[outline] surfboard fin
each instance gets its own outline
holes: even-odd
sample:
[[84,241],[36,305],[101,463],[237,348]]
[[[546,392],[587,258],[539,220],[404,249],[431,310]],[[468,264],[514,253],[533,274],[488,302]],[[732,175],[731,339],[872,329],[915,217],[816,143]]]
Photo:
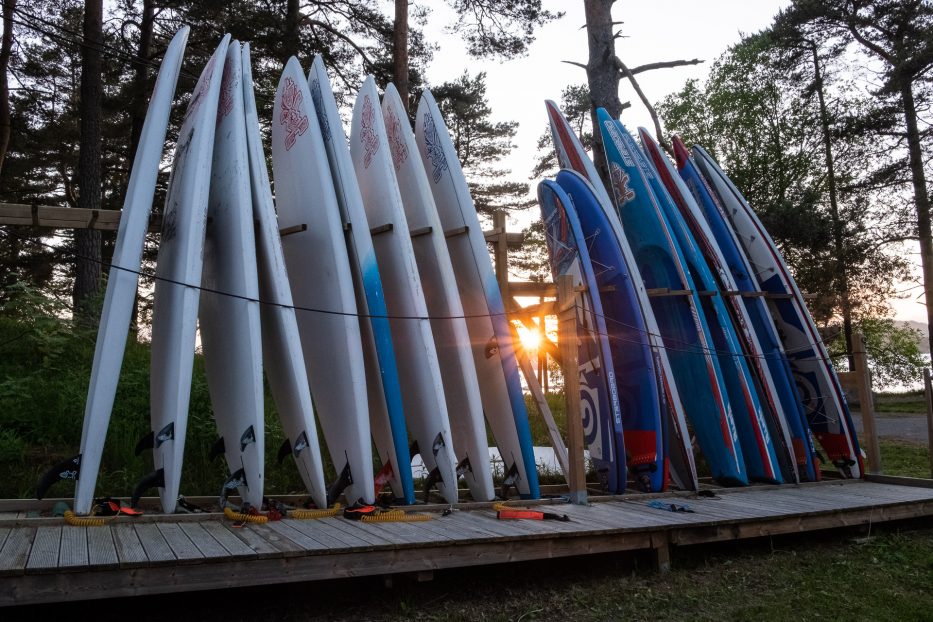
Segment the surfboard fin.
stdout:
[[429,474],[424,483],[423,492],[425,504],[429,501],[430,492],[439,481],[442,481],[442,477],[438,467],[435,467]]
[[332,506],[347,487],[353,483],[353,481],[349,461],[345,466],[336,480],[328,487],[327,494],[327,502],[328,508]]
[[131,501],[131,507],[136,507],[142,495],[142,493],[154,487],[165,487],[164,474],[164,469],[160,468],[143,477],[138,483],[134,489]]
[[214,461],[217,457],[225,453],[225,443],[223,437],[219,437],[214,443],[211,448],[208,458],[210,462]]
[[464,476],[468,472],[473,472],[472,466],[470,462],[468,455],[458,464],[456,470],[456,474],[458,478]]
[[36,492],[36,499],[42,499],[49,488],[58,481],[69,479],[77,480],[80,472],[81,458],[80,454],[57,464],[48,470],[38,482]]
[[502,483],[501,492],[501,497],[504,499],[508,499],[508,493],[510,488],[514,486],[517,488],[516,484],[519,479],[519,474],[517,464],[513,462]]
[[141,437],[137,443],[134,450],[134,455],[139,456],[144,450],[150,450],[154,448],[155,436],[154,432],[151,429],[147,434]]
[[277,453],[277,463],[280,464],[282,463],[285,457],[292,453],[292,449],[290,441],[286,438],[283,442],[279,449]]
[[241,486],[248,487],[248,485],[244,469],[241,468],[232,474],[224,483],[221,491],[220,500],[220,507],[226,507],[226,501],[231,491],[236,490]]

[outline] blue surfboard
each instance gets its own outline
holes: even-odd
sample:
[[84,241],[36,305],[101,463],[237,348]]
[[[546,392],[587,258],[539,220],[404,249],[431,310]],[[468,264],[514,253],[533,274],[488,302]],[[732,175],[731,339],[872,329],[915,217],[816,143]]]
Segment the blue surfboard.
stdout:
[[605,319],[597,285],[585,238],[572,201],[555,181],[545,180],[538,184],[537,195],[544,224],[552,276],[569,275],[573,278],[574,289],[581,288],[580,303],[576,308],[581,412],[584,439],[600,481],[609,492],[619,495],[625,491],[627,477],[621,412],[613,361],[610,351]]
[[[740,440],[749,478],[753,480],[769,483],[783,483],[780,465],[753,376],[746,361],[745,354],[718,286],[698,244],[662,180],[661,171],[666,159],[645,129],[639,128],[643,148],[652,151],[656,158],[647,158],[636,152],[636,157],[670,225],[675,238],[683,254],[687,268],[696,286],[704,292],[699,299],[711,333],[719,362],[724,377]],[[670,176],[671,172],[665,168],[663,172]],[[663,166],[658,168],[655,161]]]
[[851,416],[839,381],[832,367],[824,345],[800,291],[777,247],[744,197],[704,149],[695,146],[693,154],[700,169],[723,203],[724,212],[755,271],[754,276],[762,290],[772,295],[768,300],[772,316],[780,332],[800,394],[808,425],[833,463],[845,477],[861,477],[864,473],[863,461]]
[[627,263],[605,213],[591,184],[576,171],[562,170],[557,177],[557,182],[570,197],[579,220],[597,290],[612,359],[621,407],[622,425],[627,464],[637,485],[644,491],[662,491],[667,484],[666,450],[660,399],[655,363],[645,320]]
[[[763,362],[762,377],[766,380],[770,375],[770,386],[775,390],[776,400],[775,407],[780,410],[789,435],[790,450],[799,478],[812,482],[815,477],[812,444],[802,408],[787,359],[765,301],[759,296],[734,296],[733,300],[742,306],[750,322],[752,332],[760,347]],[[697,223],[697,228],[706,224],[720,253],[736,291],[756,293],[761,291],[752,277],[752,272],[745,254],[723,214],[721,204],[701,176],[687,149],[676,135],[673,140],[679,173],[703,218],[703,223]]]
[[748,483],[747,473],[719,361],[714,354],[715,346],[704,315],[695,284],[685,267],[686,263],[665,215],[636,159],[638,148],[624,126],[600,108],[597,113],[611,179],[611,188],[622,223],[646,287],[670,294],[654,296],[651,301],[681,394],[692,396],[684,405],[713,477],[725,485],[744,485]]

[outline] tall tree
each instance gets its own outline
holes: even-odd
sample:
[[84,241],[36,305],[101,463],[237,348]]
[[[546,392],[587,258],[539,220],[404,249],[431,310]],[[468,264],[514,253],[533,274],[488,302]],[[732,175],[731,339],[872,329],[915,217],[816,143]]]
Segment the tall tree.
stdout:
[[[928,78],[928,73],[933,64],[933,6],[926,0],[794,0],[790,8],[777,17],[778,24],[849,41],[870,58],[881,65],[882,86],[874,93],[879,97],[896,97],[903,116],[903,125],[916,217],[916,230],[919,241],[922,273],[928,323],[933,326],[933,228],[931,224],[931,208],[926,175],[916,92]],[[929,340],[933,346],[933,332]]]
[[4,0],[2,12],[3,20],[3,29],[2,42],[0,42],[0,174],[1,174],[10,139],[11,127],[11,118],[8,77],[13,41],[13,14],[16,4],[16,0]]
[[[80,122],[80,142],[78,164],[78,207],[85,209],[101,209],[101,189],[102,99],[103,95],[101,49],[103,42],[103,0],[85,0],[84,8],[80,100],[79,106]],[[100,230],[79,228],[75,234],[76,252],[75,281],[73,291],[73,308],[75,312],[87,316],[91,313],[87,303],[100,292],[102,277],[101,263],[102,255]]]
[[507,180],[511,171],[502,167],[501,161],[511,152],[518,124],[514,121],[492,121],[492,112],[486,97],[486,75],[483,71],[472,77],[465,71],[457,80],[437,86],[432,91],[450,132],[478,211],[488,214],[498,210],[525,209],[535,203],[527,199],[529,191],[528,184]]

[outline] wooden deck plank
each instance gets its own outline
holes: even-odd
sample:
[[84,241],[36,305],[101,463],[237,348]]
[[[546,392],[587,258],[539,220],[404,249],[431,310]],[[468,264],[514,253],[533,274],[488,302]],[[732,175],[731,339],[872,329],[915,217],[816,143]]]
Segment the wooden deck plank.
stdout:
[[11,527],[0,527],[0,551],[2,551],[4,545],[12,529]]
[[0,571],[12,570],[15,572],[21,572],[24,570],[36,531],[34,528],[21,526],[8,528],[7,536],[0,551]]
[[24,570],[36,530],[29,527],[17,527],[11,529],[0,552],[0,575],[7,574],[21,574]]
[[442,517],[438,514],[431,519],[417,524],[421,528],[427,530],[456,542],[468,542],[476,540],[479,536],[477,530],[468,529],[462,525],[453,521],[447,519],[451,517]]
[[273,547],[282,555],[289,557],[300,555],[306,553],[305,549],[288,538],[271,529],[266,524],[248,523],[239,528],[239,534],[246,536],[251,533],[257,539],[265,542]]
[[120,562],[115,545],[114,528],[109,526],[88,528],[87,533],[88,559],[88,564],[90,569],[98,569],[118,567]]
[[157,523],[150,523],[148,524],[136,524],[135,529],[140,542],[147,555],[149,562],[152,563],[175,561],[176,557],[160,531]]
[[230,553],[199,523],[177,523],[181,530],[196,548],[202,557],[207,559],[216,558],[225,558],[230,557]]
[[237,560],[253,558],[267,554],[279,552],[270,545],[266,544],[267,550],[259,550],[248,545],[244,540],[227,528],[222,521],[207,520],[199,524],[203,530],[209,534],[217,543],[227,551],[232,558]]
[[417,545],[441,542],[451,542],[450,538],[446,536],[434,533],[433,531],[420,529],[421,523],[389,522],[373,522],[371,523],[362,523],[363,527],[370,531],[382,534],[389,534],[403,539],[404,543],[411,545]]
[[368,549],[373,547],[373,544],[360,538],[358,534],[354,535],[348,533],[335,526],[336,517],[328,517],[328,518],[297,521],[302,525],[307,524],[308,528],[313,529],[315,534],[325,534],[331,539],[339,542],[341,548],[354,549]]
[[438,521],[452,523],[465,532],[470,533],[474,533],[477,539],[488,540],[496,539],[502,537],[499,533],[486,528],[483,522],[475,520],[471,512],[456,511],[446,517],[441,517]]
[[43,526],[37,528],[26,566],[26,572],[53,570],[57,568],[61,546],[62,526]]
[[373,546],[385,546],[389,545],[394,546],[403,542],[399,537],[388,535],[381,535],[365,528],[365,526],[359,522],[347,520],[340,517],[321,519],[332,528],[342,531],[352,538],[361,540]]
[[88,541],[87,527],[77,526],[67,526],[63,528],[61,539],[61,546],[58,565],[62,568],[74,567],[75,568],[81,568],[85,567],[89,564]]
[[199,549],[191,540],[181,528],[181,523],[157,523],[157,528],[168,545],[175,558],[182,562],[186,560],[203,560],[204,556]]
[[347,536],[345,539],[340,537],[341,532],[336,532],[330,527],[319,523],[320,519],[301,520],[295,519],[286,519],[289,526],[323,545],[330,550],[339,550],[356,548],[361,547],[368,548],[367,544],[361,541],[357,540],[355,544],[347,544],[346,540],[353,540]]
[[145,549],[141,543],[133,524],[115,524],[111,527],[116,553],[121,567],[126,568],[146,566],[150,563]]
[[294,521],[279,520],[281,521],[271,521],[265,524],[266,527],[284,537],[289,539],[304,550],[309,551],[325,550],[329,547],[304,533],[291,524]]
[[499,520],[496,516],[495,512],[486,510],[471,510],[463,514],[471,519],[483,529],[508,537],[520,537],[536,535],[541,532],[523,524],[519,521],[509,521]]

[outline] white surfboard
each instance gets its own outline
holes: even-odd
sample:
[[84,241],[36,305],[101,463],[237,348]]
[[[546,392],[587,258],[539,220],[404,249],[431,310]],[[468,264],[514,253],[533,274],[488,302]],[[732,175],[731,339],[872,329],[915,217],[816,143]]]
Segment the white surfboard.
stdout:
[[217,447],[224,455],[231,475],[226,486],[227,492],[237,487],[243,500],[256,508],[261,508],[263,496],[265,435],[259,297],[243,95],[241,49],[238,41],[233,41],[228,48],[223,73],[217,114],[204,252],[199,327],[211,404],[220,439]]
[[354,106],[350,149],[367,213],[385,293],[398,365],[401,390],[408,427],[419,448],[422,459],[429,473],[437,467],[440,478],[438,489],[449,503],[457,503],[456,455],[451,437],[442,381],[430,323],[426,318],[427,310],[404,210],[387,142],[387,138],[374,79],[370,75],[363,84]]
[[290,58],[282,74],[275,97],[272,124],[272,149],[273,173],[279,227],[305,229],[285,236],[282,242],[293,297],[309,383],[325,439],[337,474],[349,482],[343,493],[350,502],[374,502],[374,478],[362,348],[353,283],[339,209],[319,127],[312,121],[316,113],[303,71],[296,58]]
[[472,345],[473,357],[482,394],[483,408],[503,460],[507,481],[515,485],[523,497],[537,498],[540,494],[526,407],[524,402],[514,348],[503,301],[498,286],[479,221],[467,184],[442,117],[429,91],[425,90],[419,103],[415,126],[416,138],[422,163],[428,176],[455,273]]
[[138,276],[159,167],[163,151],[170,112],[190,28],[184,26],[176,33],[165,53],[153,91],[130,176],[116,240],[99,327],[86,405],[78,467],[79,471],[75,494],[75,513],[86,516],[91,510],[99,468],[123,359],[138,281]]
[[321,455],[312,402],[289,283],[261,139],[252,79],[249,43],[242,47],[242,68],[250,183],[252,198],[252,214],[255,221],[256,252],[259,286],[263,361],[267,379],[285,435],[289,452],[293,457],[303,482],[318,508],[326,507],[326,492]]
[[371,429],[381,468],[376,484],[388,483],[395,498],[410,504],[415,502],[410,462],[408,436],[398,378],[398,374],[389,321],[387,317],[384,292],[363,203],[343,126],[332,89],[321,56],[316,56],[309,73],[308,81],[328,159],[338,203],[343,221],[351,270],[353,274],[365,361]]
[[458,469],[463,475],[475,501],[490,501],[495,496],[488,450],[488,444],[478,381],[473,361],[469,335],[450,258],[430,186],[420,159],[416,142],[400,97],[394,85],[390,84],[384,93],[382,107],[389,147],[394,166],[427,307],[440,367],[449,420],[457,453]]
[[203,71],[195,88],[178,138],[165,206],[157,263],[152,328],[151,376],[150,380],[154,473],[140,483],[133,497],[152,485],[159,485],[163,512],[174,513],[178,496],[185,441],[196,338],[196,328],[203,260],[203,249],[215,127],[223,66],[230,37],[226,35]]

